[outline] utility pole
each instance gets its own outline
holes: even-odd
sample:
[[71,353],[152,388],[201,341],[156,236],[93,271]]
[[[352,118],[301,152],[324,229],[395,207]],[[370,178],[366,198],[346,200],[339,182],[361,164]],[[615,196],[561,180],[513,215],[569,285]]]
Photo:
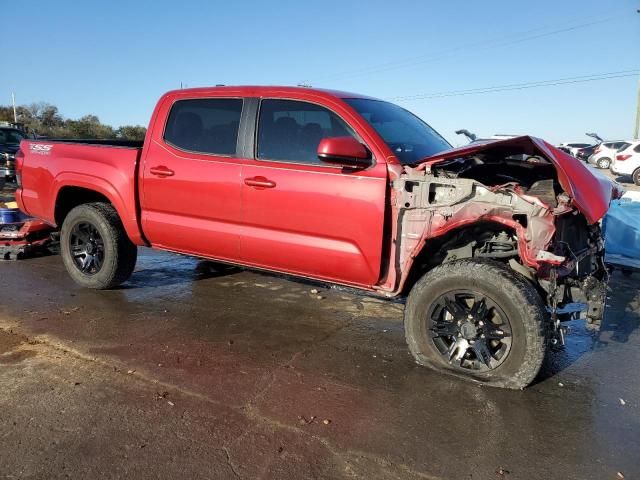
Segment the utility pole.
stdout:
[[[635,139],[639,139],[640,137],[640,78],[639,76],[638,85],[637,97],[636,114],[635,125],[633,138]],[[640,9],[637,9],[637,13],[639,13],[640,15]]]
[[635,125],[634,134],[634,139],[640,139],[640,79],[639,77],[638,84],[637,98],[636,113]]
[[14,123],[17,123],[16,103],[15,102],[15,95],[12,91],[12,100],[14,119]]

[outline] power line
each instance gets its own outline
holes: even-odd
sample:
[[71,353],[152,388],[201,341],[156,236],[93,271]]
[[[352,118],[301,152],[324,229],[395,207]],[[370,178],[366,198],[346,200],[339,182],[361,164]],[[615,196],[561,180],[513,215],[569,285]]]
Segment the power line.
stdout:
[[639,74],[640,70],[628,70],[595,74],[573,77],[569,77],[531,82],[501,85],[462,90],[455,90],[406,96],[401,96],[389,98],[389,100],[398,101],[408,101],[470,95],[501,92],[504,91],[519,90],[549,86],[553,86],[580,83],[635,76]]
[[542,80],[538,82],[521,83],[517,83],[506,85],[498,85],[490,87],[476,88],[465,90],[453,90],[445,92],[429,93],[399,97],[395,97],[388,99],[398,102],[406,102],[416,100],[426,100],[435,98],[454,97],[460,97],[466,95],[477,95],[487,93],[492,93],[503,92],[513,90],[524,90],[529,88],[550,87],[558,85],[564,85],[576,83],[581,83],[594,82],[600,80],[610,80],[615,78],[634,77],[640,73],[640,70],[628,70],[621,72],[615,72],[599,74],[589,76],[562,78],[551,80]]
[[612,16],[588,21],[575,25],[557,29],[548,32],[533,34],[550,27],[539,27],[516,34],[489,40],[462,45],[448,49],[429,55],[422,55],[397,61],[384,63],[350,71],[346,71],[317,78],[321,80],[334,80],[378,73],[405,67],[409,67],[428,63],[445,57],[452,53],[468,50],[475,52],[488,49],[507,46],[532,40],[576,30],[587,27],[608,22],[619,17],[619,15]]

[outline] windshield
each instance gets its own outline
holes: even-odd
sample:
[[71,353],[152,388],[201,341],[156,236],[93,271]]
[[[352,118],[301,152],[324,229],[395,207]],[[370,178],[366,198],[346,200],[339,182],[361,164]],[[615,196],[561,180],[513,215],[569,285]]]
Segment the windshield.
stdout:
[[352,98],[353,99],[343,99],[360,114],[374,129],[382,138],[402,164],[414,164],[425,158],[451,148],[450,144],[433,129],[419,118],[408,111],[396,105],[384,101]]
[[26,137],[20,131],[13,129],[0,129],[0,144],[4,145],[5,144],[18,144]]

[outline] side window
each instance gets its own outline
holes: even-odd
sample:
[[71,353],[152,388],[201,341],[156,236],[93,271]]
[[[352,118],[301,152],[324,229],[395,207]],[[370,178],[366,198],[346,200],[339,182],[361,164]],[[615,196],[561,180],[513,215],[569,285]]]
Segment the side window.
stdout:
[[321,140],[326,137],[355,136],[353,130],[337,115],[324,107],[301,101],[266,99],[261,102],[258,126],[257,145],[257,159],[313,164],[322,164],[317,155],[317,148]]
[[173,106],[170,112],[165,131],[164,138],[166,142],[178,148],[194,152],[223,155],[235,155],[239,126],[243,103],[242,99],[217,99],[203,99],[179,100]]
[[640,144],[638,144],[634,149],[634,151],[640,153]]

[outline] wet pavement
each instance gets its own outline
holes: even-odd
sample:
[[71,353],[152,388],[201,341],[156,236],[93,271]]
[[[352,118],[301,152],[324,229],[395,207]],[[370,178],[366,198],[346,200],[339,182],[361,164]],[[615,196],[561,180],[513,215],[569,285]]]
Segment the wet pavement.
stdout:
[[142,249],[136,272],[123,289],[100,292],[80,289],[68,278],[58,255],[0,264],[0,437],[0,478],[227,478],[538,479],[597,479],[636,478],[640,473],[640,331],[640,275],[613,274],[610,304],[602,332],[593,337],[576,321],[567,348],[552,355],[536,383],[524,391],[506,391],[477,386],[423,369],[412,362],[405,347],[401,319],[403,305],[339,290],[217,265],[191,258]]

